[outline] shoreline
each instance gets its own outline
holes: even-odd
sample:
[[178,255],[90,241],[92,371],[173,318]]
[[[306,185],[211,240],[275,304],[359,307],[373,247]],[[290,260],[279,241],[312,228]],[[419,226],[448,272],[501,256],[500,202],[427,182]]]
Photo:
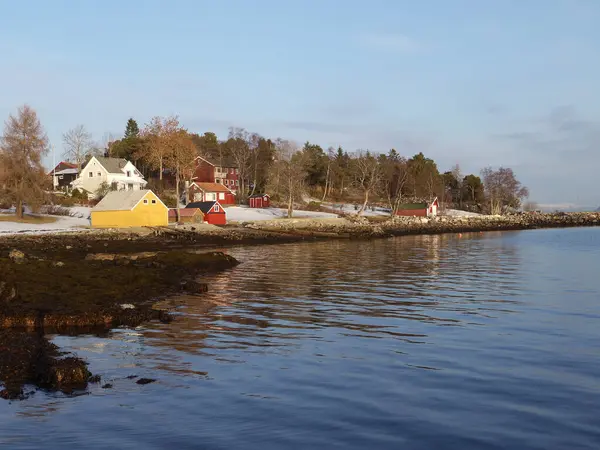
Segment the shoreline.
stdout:
[[86,389],[88,382],[98,382],[100,378],[89,373],[86,362],[73,355],[64,356],[45,337],[46,333],[73,334],[87,333],[91,329],[106,330],[119,326],[135,326],[148,321],[171,321],[171,316],[161,301],[169,295],[179,292],[201,294],[210,288],[197,280],[201,274],[227,270],[238,265],[238,261],[224,253],[214,250],[246,245],[250,246],[325,240],[367,240],[398,236],[599,226],[600,213],[570,213],[566,214],[528,214],[500,217],[438,217],[433,219],[401,217],[383,221],[370,221],[364,218],[308,219],[283,219],[240,223],[223,227],[192,225],[155,229],[14,235],[0,237],[0,374],[0,399],[22,399],[31,394],[23,391],[24,386],[33,385],[38,388],[69,393],[76,389]]

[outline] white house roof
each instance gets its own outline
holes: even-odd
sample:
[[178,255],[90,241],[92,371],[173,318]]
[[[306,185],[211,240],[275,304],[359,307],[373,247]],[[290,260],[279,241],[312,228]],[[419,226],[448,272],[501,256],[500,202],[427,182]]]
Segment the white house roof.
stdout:
[[143,198],[147,194],[151,192],[150,190],[129,190],[125,191],[110,191],[93,209],[93,211],[125,211],[132,210]]

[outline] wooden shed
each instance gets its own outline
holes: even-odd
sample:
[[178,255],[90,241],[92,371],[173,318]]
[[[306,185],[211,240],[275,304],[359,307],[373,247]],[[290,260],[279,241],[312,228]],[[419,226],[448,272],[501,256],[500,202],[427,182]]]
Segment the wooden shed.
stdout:
[[204,217],[204,221],[210,224],[217,225],[226,225],[226,213],[225,211],[218,201],[204,201],[202,202],[193,202],[188,204],[185,209],[199,209],[203,213]]
[[127,190],[125,191],[113,191],[108,193],[91,211],[91,226],[94,228],[120,228],[154,226],[168,226],[168,209],[164,203],[150,190]]
[[[199,208],[179,208],[179,219],[180,223],[202,223],[204,220],[204,215]],[[169,223],[175,223],[177,219],[177,212],[174,208],[169,210]]]
[[437,210],[439,205],[436,197],[432,202],[426,203],[409,203],[400,205],[395,215],[402,216],[432,217],[437,216]]
[[250,208],[265,208],[270,207],[270,196],[267,194],[256,194],[254,195],[253,195],[248,198]]

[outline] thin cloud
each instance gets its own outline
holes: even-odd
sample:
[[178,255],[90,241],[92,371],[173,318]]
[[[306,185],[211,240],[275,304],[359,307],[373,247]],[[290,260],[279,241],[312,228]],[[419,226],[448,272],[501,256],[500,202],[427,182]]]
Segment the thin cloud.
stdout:
[[421,46],[413,39],[405,35],[392,33],[376,34],[374,33],[362,34],[359,39],[361,44],[366,47],[377,50],[401,53],[414,53],[420,50]]

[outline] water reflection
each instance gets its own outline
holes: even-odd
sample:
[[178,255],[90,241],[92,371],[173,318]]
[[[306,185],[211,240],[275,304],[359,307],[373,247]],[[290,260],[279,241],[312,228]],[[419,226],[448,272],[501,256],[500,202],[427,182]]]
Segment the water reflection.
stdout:
[[[480,325],[500,314],[511,313],[523,281],[517,275],[520,265],[518,247],[504,243],[499,234],[474,235],[459,237],[450,235],[422,236],[376,241],[345,242],[341,241],[231,249],[230,253],[244,263],[235,269],[202,279],[211,286],[208,295],[177,297],[172,301],[180,306],[178,319],[167,326],[155,324],[147,328],[144,334],[153,347],[174,349],[181,352],[227,359],[224,350],[236,361],[244,360],[244,352],[262,351],[266,348],[291,350],[306,340],[317,341],[331,339],[332,334],[376,339],[389,338],[406,343],[424,343],[437,326],[453,326]],[[172,360],[175,371],[190,370],[179,366]],[[167,361],[163,361],[161,368],[168,369]]]

